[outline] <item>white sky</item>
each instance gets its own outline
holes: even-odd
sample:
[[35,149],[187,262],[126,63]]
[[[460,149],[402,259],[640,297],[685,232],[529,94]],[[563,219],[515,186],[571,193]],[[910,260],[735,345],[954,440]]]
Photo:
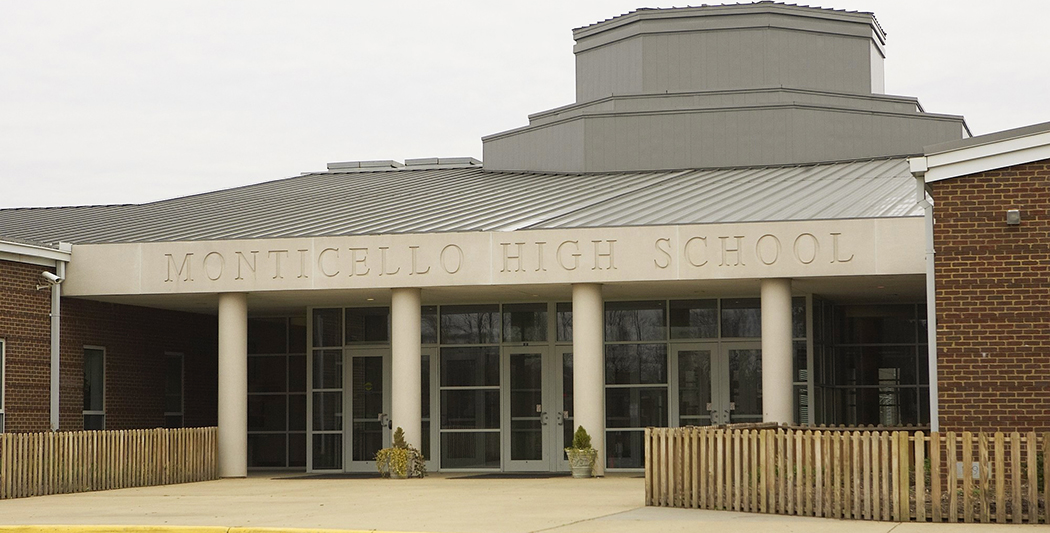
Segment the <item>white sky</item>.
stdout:
[[[416,1],[380,2],[334,1],[48,1],[0,0],[0,207],[144,202],[275,179],[324,168],[329,161],[469,156],[481,159],[480,137],[526,124],[528,114],[574,102],[574,74],[571,29],[642,7],[674,6],[642,0]],[[888,35],[885,88],[889,94],[917,96],[928,112],[964,115],[976,135],[1050,120],[1050,1],[824,0],[818,6],[874,12]]]

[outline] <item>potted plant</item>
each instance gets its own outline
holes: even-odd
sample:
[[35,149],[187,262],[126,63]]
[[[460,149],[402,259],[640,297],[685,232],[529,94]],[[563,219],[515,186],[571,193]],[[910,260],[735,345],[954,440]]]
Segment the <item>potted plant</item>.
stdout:
[[404,436],[404,432],[401,427],[397,427],[393,435],[392,447],[380,449],[375,455],[376,467],[382,477],[403,479],[411,477],[424,477],[426,473],[425,459],[420,451],[406,442]]
[[598,452],[591,446],[591,438],[583,426],[579,426],[574,434],[571,446],[565,449],[572,472],[573,478],[588,478],[592,476],[593,466]]

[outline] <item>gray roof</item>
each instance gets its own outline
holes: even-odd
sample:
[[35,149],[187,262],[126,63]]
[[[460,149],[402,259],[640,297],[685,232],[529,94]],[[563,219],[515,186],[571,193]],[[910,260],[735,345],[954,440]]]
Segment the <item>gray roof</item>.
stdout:
[[1000,141],[1040,134],[1050,131],[1050,122],[1045,122],[1025,126],[977,136],[926,146],[924,150],[925,155],[932,155],[977,146],[994,143]]
[[506,231],[522,229],[655,225],[922,216],[914,200],[915,185],[905,158],[890,158],[815,165],[622,173],[555,174],[486,171],[475,165],[450,168],[407,168],[349,172],[335,171],[312,173],[281,180],[145,204],[0,210],[0,236],[42,242],[102,243],[273,238],[466,231]]

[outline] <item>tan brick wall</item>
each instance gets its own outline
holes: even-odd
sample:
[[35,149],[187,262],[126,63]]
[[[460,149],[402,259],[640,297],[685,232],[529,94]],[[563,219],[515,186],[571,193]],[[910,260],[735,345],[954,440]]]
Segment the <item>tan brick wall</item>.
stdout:
[[[215,425],[216,421],[217,373],[217,322],[215,316],[169,311],[71,298],[62,298],[61,330],[60,430],[74,430],[83,428],[83,350],[86,345],[106,347],[106,429],[156,428],[164,424],[165,352],[180,352],[185,355],[184,382],[185,426]],[[6,431],[43,431],[49,429],[50,365],[50,291],[35,290],[44,267],[0,260],[0,338],[6,339]]]
[[[1050,160],[1041,161],[933,183],[935,228],[940,421],[942,430],[1029,430],[1050,431],[1050,240]],[[1007,209],[1021,209],[1022,221],[1019,226],[1006,225]]]

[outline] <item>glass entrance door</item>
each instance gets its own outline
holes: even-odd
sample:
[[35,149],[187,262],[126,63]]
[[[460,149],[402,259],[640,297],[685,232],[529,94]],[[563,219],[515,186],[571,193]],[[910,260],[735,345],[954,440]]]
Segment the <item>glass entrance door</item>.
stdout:
[[678,391],[677,416],[679,426],[699,426],[762,421],[761,342],[684,343],[675,345],[674,352],[677,363],[675,370]]
[[509,471],[550,471],[562,469],[563,442],[566,417],[562,392],[562,365],[552,359],[548,346],[536,347],[509,347],[504,349],[505,357],[504,374],[505,392],[503,455],[506,459],[505,469]]
[[343,411],[351,414],[346,441],[350,443],[346,450],[347,456],[347,471],[368,471],[375,472],[374,456],[377,451],[390,444],[392,431],[385,422],[381,422],[380,417],[389,415],[390,396],[388,378],[390,374],[389,363],[389,354],[384,350],[348,350],[346,370],[348,374],[344,382],[350,385],[349,403]]

